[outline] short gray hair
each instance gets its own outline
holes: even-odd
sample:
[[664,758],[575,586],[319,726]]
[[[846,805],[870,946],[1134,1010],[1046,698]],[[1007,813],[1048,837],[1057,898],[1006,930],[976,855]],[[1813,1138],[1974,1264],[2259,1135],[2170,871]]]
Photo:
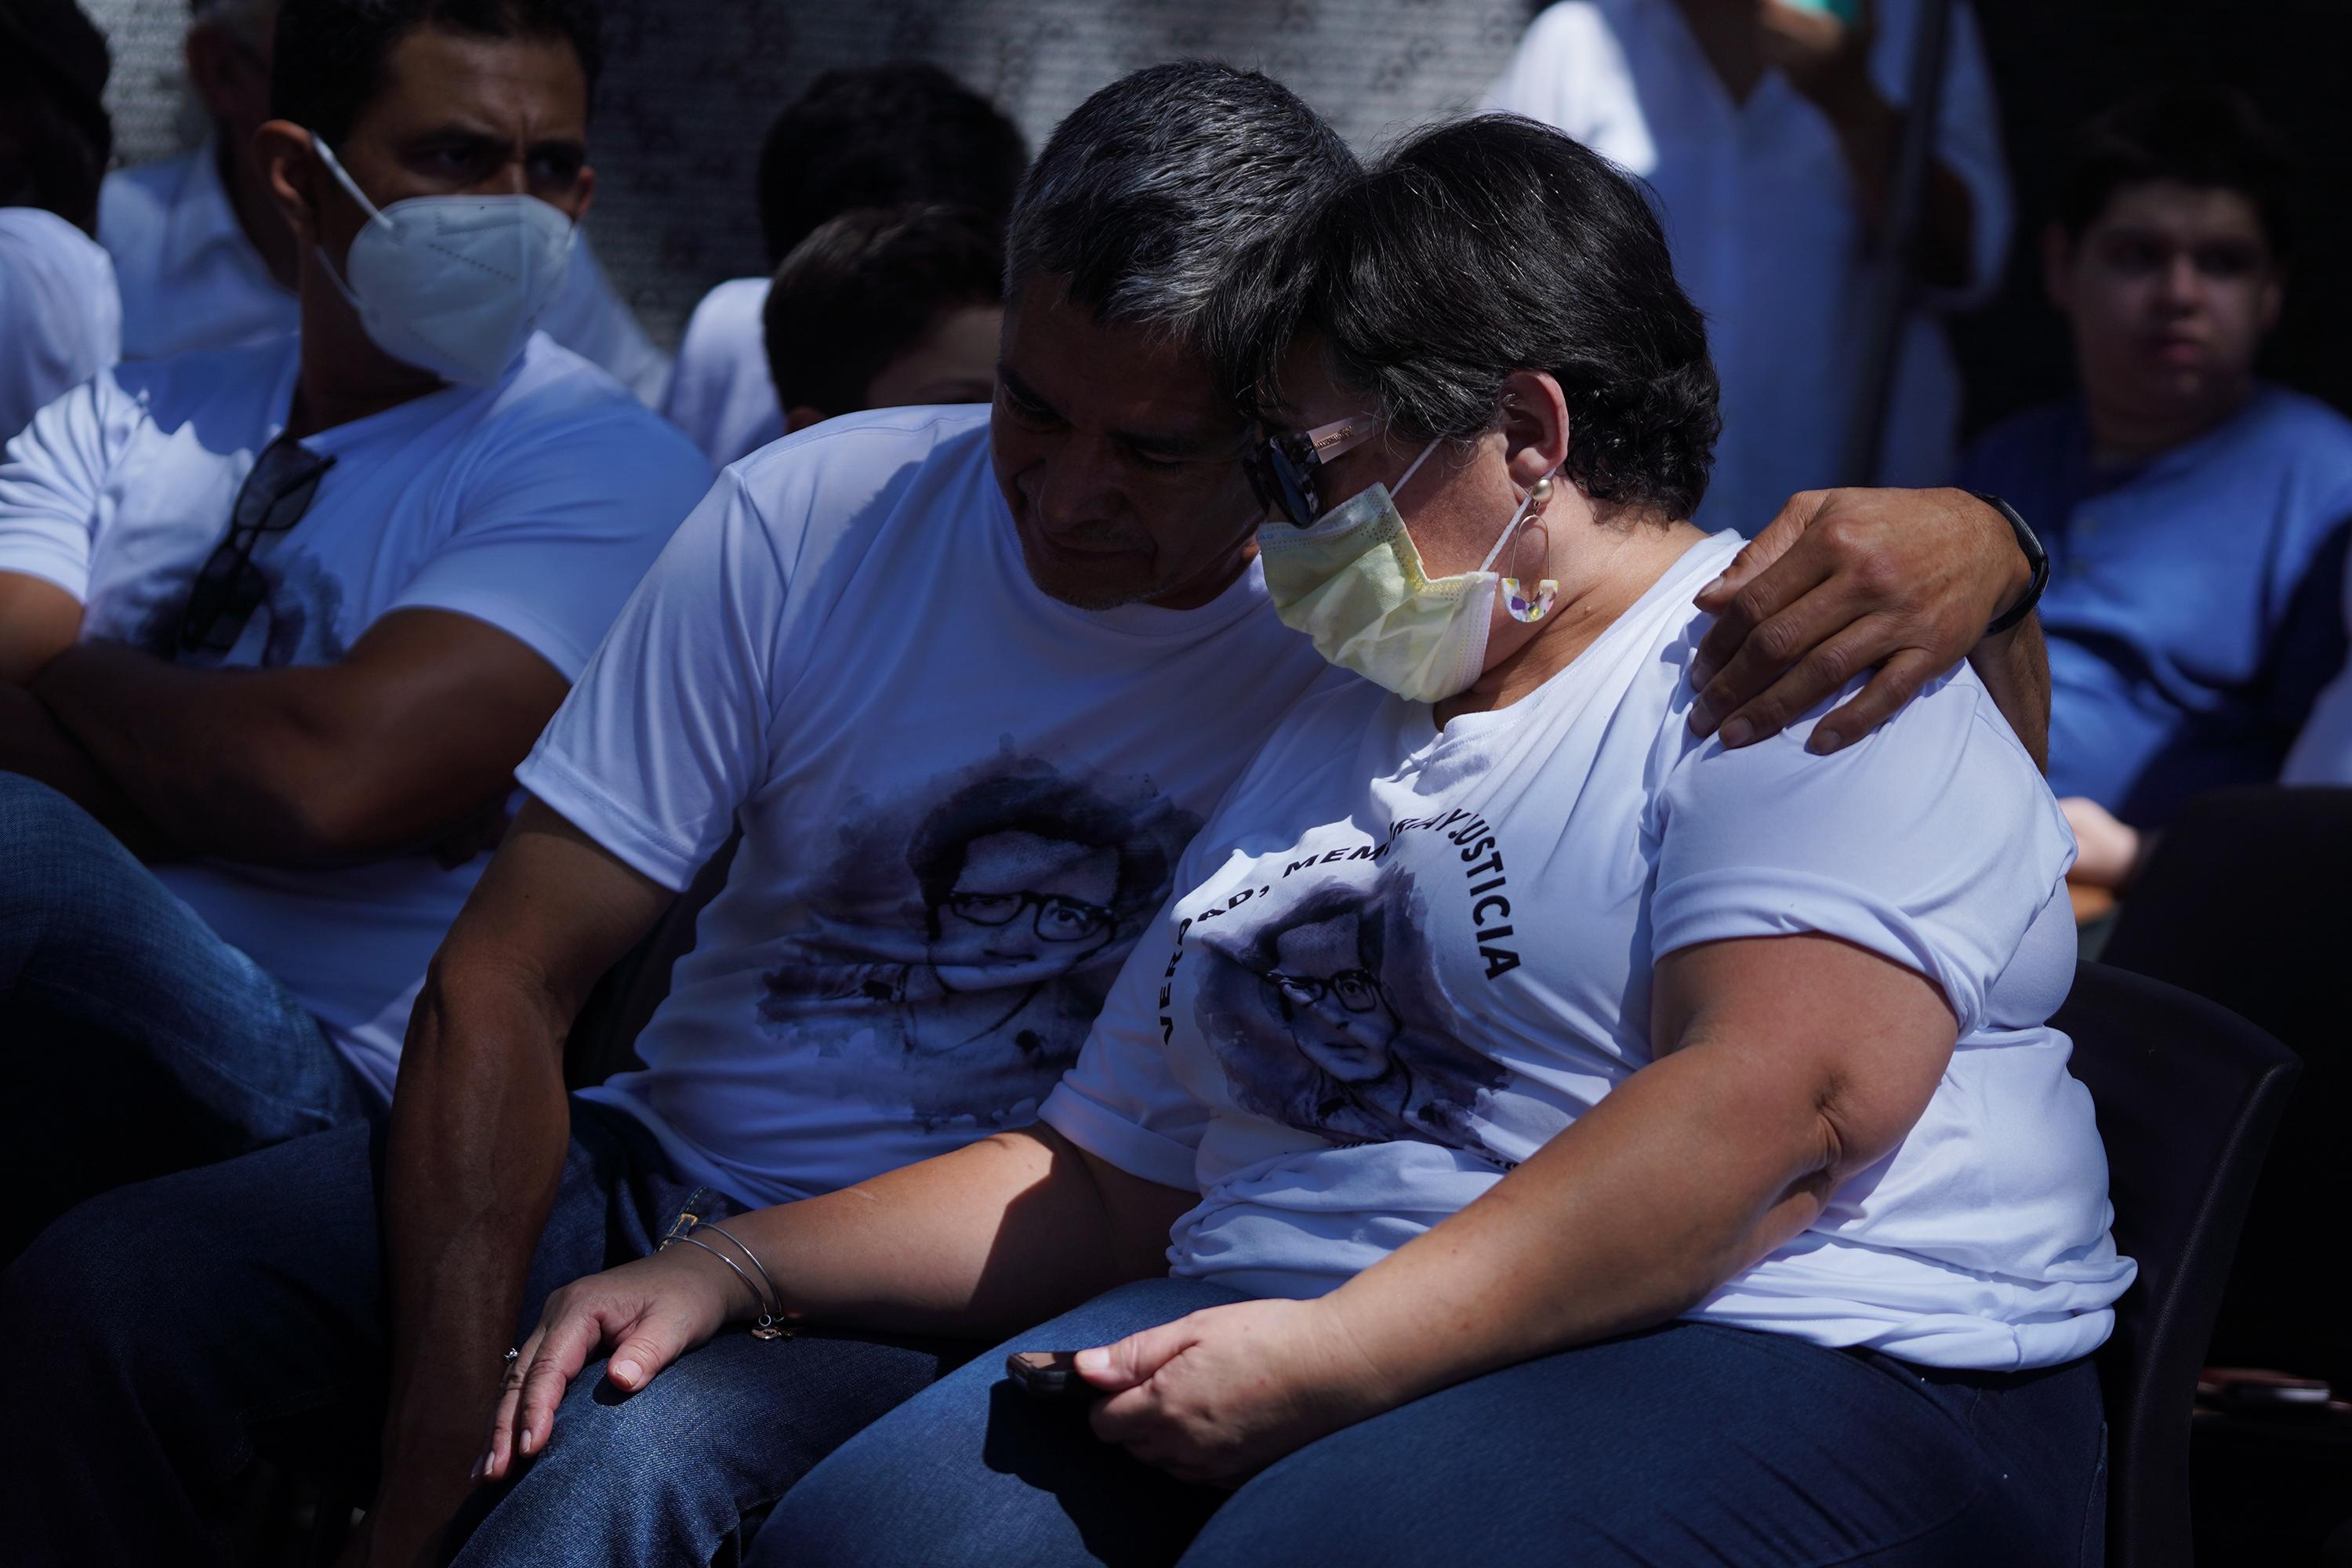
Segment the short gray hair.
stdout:
[[1064,277],[1068,297],[1106,323],[1135,323],[1208,358],[1222,392],[1246,399],[1255,368],[1246,344],[1283,317],[1289,301],[1282,258],[1286,240],[1357,174],[1357,162],[1336,132],[1297,96],[1266,76],[1208,61],[1185,61],[1139,69],[1098,90],[1062,121],[1028,173],[1011,219],[1007,246],[1007,299],[1032,275]]

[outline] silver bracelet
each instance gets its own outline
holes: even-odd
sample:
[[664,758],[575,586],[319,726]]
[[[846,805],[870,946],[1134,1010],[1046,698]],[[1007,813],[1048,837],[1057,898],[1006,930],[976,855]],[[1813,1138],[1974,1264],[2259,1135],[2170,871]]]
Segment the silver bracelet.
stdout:
[[[665,1250],[675,1242],[691,1245],[717,1258],[737,1275],[760,1302],[756,1321],[749,1331],[754,1338],[769,1341],[790,1337],[792,1330],[780,1320],[773,1297],[764,1290],[727,1255],[681,1231],[665,1237],[656,1250]],[[746,1248],[746,1255],[765,1279],[765,1270]],[[740,1248],[741,1243],[730,1236],[727,1237]]]
[[767,1287],[765,1295],[774,1315],[780,1315],[782,1310],[782,1294],[761,1262],[747,1245],[716,1221],[702,1221],[702,1227],[713,1231],[727,1240],[748,1259]]

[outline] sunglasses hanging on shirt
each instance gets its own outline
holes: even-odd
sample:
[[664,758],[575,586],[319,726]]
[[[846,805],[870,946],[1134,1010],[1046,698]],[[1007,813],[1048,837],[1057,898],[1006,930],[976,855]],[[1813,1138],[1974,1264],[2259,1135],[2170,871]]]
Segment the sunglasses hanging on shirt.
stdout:
[[309,510],[323,475],[334,463],[334,458],[314,453],[282,435],[265,448],[237,493],[227,534],[207,559],[193,583],[177,638],[177,652],[223,657],[235,647],[251,617],[267,599],[269,584],[252,558],[263,536],[290,530]]

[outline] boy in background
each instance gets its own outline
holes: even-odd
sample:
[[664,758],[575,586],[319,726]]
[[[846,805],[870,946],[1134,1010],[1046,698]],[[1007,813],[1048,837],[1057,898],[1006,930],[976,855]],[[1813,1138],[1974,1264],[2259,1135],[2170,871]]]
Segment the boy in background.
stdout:
[[990,402],[1003,320],[1001,224],[976,209],[933,205],[856,209],[821,225],[791,252],[776,273],[762,311],[766,354],[788,434],[834,416],[876,407]]

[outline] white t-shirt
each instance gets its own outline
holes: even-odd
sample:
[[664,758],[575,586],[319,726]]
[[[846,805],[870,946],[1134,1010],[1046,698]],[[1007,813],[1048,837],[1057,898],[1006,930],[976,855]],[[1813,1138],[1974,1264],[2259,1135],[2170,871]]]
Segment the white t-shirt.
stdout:
[[[110,174],[101,186],[99,239],[114,258],[122,298],[122,354],[134,360],[250,343],[294,332],[299,326],[299,297],[278,284],[243,229],[220,176],[215,142],[209,141],[184,154]],[[582,229],[560,291],[539,322],[540,330],[620,380],[647,406],[659,405],[667,382],[668,363],[614,290]]]
[[[539,334],[497,386],[443,390],[303,439],[306,448],[335,458],[299,523],[263,538],[254,556],[271,591],[222,664],[236,667],[331,664],[383,615],[418,606],[463,613],[519,638],[571,679],[710,477],[698,453],[602,372]],[[236,493],[262,448],[282,430],[299,370],[299,338],[117,366],[44,409],[0,460],[0,569],[49,580],[84,603],[83,639],[130,642],[171,657],[192,578],[226,533]],[[481,858],[450,870],[419,853],[346,868],[276,868],[205,859],[158,867],[155,873],[220,935],[277,977],[320,1018],[350,1062],[388,1095],[409,1013],[428,961],[480,872]]]
[[119,358],[121,314],[113,269],[105,251],[69,222],[41,208],[0,207],[0,441],[22,429],[39,408]]
[[719,284],[698,304],[685,330],[662,412],[700,447],[715,466],[730,464],[783,436],[783,418],[765,350],[763,314],[772,279],[762,277],[733,279]]
[[1031,580],[990,462],[985,409],[906,407],[826,421],[730,468],[649,574],[519,776],[527,788],[625,862],[668,888],[682,889],[738,824],[743,835],[729,875],[636,1049],[646,1066],[590,1093],[641,1117],[686,1171],[744,1202],[773,1203],[845,1185],[1030,1120],[1076,1053],[1125,952],[1162,903],[1181,848],[1283,712],[1325,668],[1309,646],[1277,621],[1255,566],[1208,606],[1180,613],[1140,605],[1087,613],[1045,596]]
[[[1853,345],[1859,339],[1870,246],[1853,182],[1827,117],[1777,69],[1768,69],[1744,103],[1735,103],[1695,40],[1677,5],[1661,0],[1566,0],[1538,16],[1486,104],[1549,122],[1650,184],[1683,286],[1707,318],[1709,344],[1722,382],[1724,428],[1700,525],[1759,531],[1794,491],[1846,482],[1841,468],[1858,390]],[[1996,112],[1973,9],[1963,3],[1954,10],[1936,150],[1970,195],[1972,266],[1966,289],[1929,299],[1942,310],[1978,302],[1998,284],[2013,222]],[[1962,386],[1948,340],[1931,310],[1916,310],[1906,321],[1877,482],[1915,487],[1947,483],[1955,460]],[[1871,75],[1889,102],[1905,103],[1920,0],[1879,0]]]
[[1689,603],[1739,544],[1728,532],[1696,545],[1585,653],[1522,702],[1434,729],[1430,708],[1338,676],[1301,704],[1230,794],[1177,870],[1179,893],[1118,981],[1077,1066],[1044,1106],[1043,1120],[1125,1171],[1203,1195],[1172,1232],[1173,1271],[1263,1295],[1307,1297],[1328,1290],[1473,1200],[1648,1061],[1651,970],[1664,953],[1717,940],[1817,931],[1880,953],[1936,981],[1959,1018],[1959,1046],[1926,1113],[1894,1154],[1842,1186],[1814,1226],[1715,1292],[1691,1316],[1944,1365],[2008,1369],[2066,1362],[2101,1342],[2132,1269],[2109,1239],[2105,1164],[2087,1093],[2065,1070],[2071,1043],[2043,1022],[2070,987],[2075,946],[2063,878],[2074,847],[2047,787],[1970,671],[1938,680],[1877,733],[1826,759],[1802,750],[1807,725],[1738,752],[1689,734],[1687,663],[1706,624]]

